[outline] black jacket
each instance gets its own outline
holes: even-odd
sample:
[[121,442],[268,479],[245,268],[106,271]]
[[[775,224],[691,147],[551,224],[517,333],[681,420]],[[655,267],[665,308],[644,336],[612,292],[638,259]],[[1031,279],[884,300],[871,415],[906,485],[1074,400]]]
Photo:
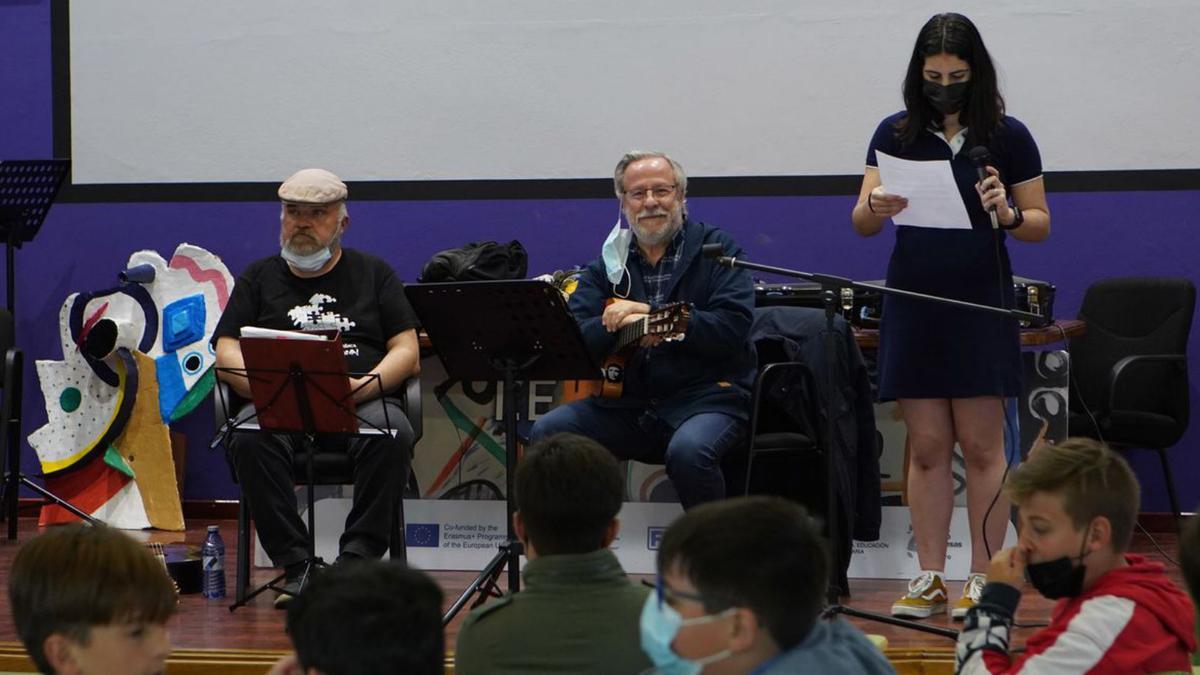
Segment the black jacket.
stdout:
[[[833,365],[836,385],[832,402],[834,407],[832,433],[838,501],[841,512],[840,522],[851,524],[853,539],[870,542],[879,539],[881,516],[881,491],[878,443],[874,417],[874,402],[867,368],[848,324],[840,316],[835,321],[836,361]],[[789,401],[777,401],[784,409],[792,407],[796,416],[808,414],[808,409],[817,411],[815,426],[823,446],[826,432],[829,400],[826,389],[825,348],[824,340],[826,321],[823,310],[793,307],[762,307],[756,309],[750,335],[752,343],[774,342],[773,349],[780,351],[786,359],[808,363],[813,377],[815,406],[795,395]],[[788,387],[791,392],[804,391],[804,386]],[[842,528],[844,544],[848,544],[846,528]]]
[[[618,399],[596,399],[600,406],[650,408],[674,428],[698,413],[719,412],[747,421],[751,386],[755,370],[755,354],[747,336],[752,318],[754,298],[753,283],[748,271],[719,266],[714,259],[699,255],[701,244],[721,243],[727,255],[740,255],[741,250],[727,233],[698,221],[687,220],[684,224],[684,246],[666,294],[666,302],[685,301],[693,310],[684,340],[637,351],[626,366],[624,395]],[[613,286],[607,279],[602,258],[595,259],[581,272],[578,287],[571,296],[568,305],[579,325],[589,352],[600,362],[615,344],[616,336],[603,327],[601,320],[606,300],[614,296]],[[631,260],[621,286],[631,300],[645,302],[646,292],[639,266]]]

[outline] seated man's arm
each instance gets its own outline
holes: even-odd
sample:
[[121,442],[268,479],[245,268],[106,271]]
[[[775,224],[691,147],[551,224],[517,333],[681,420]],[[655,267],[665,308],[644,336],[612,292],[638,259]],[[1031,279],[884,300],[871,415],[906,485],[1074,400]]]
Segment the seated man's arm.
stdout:
[[[235,369],[244,369],[245,365],[239,340],[232,337],[225,336],[218,338],[216,345],[216,366],[220,369],[228,368]],[[249,401],[252,397],[248,379],[244,373],[236,373],[218,370],[217,375],[220,380],[227,383],[237,395]]]
[[[256,270],[260,269],[259,265],[255,264],[239,276],[233,288],[228,301],[214,330],[216,363],[217,368],[238,369],[243,371],[246,367],[239,340],[241,327],[258,325],[262,315],[260,311],[260,286]],[[219,379],[228,384],[238,396],[247,401],[252,399],[248,377],[243,373],[217,372]]]
[[371,375],[378,375],[383,392],[391,392],[401,385],[408,378],[419,374],[419,345],[416,329],[408,329],[389,338],[387,342],[387,352],[377,365],[366,376],[349,379],[354,401],[359,403],[379,397],[381,387],[372,380]]
[[603,325],[603,318],[608,286],[607,279],[596,275],[590,266],[581,273],[578,284],[568,302],[568,307],[580,328],[585,345],[593,359],[599,361],[609,354],[615,345],[616,336]]
[[[744,348],[748,339],[753,316],[754,298],[753,280],[746,269],[733,269],[709,263],[711,267],[711,294],[703,307],[694,306],[689,322],[685,338],[680,344],[681,348],[695,354],[715,358],[723,358]],[[730,255],[740,255],[740,248]]]

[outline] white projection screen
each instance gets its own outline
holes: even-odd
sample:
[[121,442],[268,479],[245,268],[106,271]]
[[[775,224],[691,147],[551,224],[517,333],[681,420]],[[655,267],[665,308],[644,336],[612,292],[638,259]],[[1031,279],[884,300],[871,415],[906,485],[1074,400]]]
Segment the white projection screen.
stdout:
[[[797,2],[793,0],[660,0],[653,2],[577,0],[347,0],[210,0],[204,1],[88,0],[69,4],[71,150],[75,185],[276,181],[300,166],[325,165],[349,180],[384,181],[603,178],[623,151],[636,147],[664,149],[679,156],[694,176],[796,176],[860,174],[868,139],[880,118],[900,108],[900,84],[917,30],[930,15],[947,8],[943,2]],[[1010,113],[1028,123],[1041,147],[1047,171],[1072,171],[1193,168],[1200,164],[1200,54],[1195,35],[1200,22],[1197,0],[1020,0],[1000,3],[969,0],[955,6],[976,21],[998,66]]]

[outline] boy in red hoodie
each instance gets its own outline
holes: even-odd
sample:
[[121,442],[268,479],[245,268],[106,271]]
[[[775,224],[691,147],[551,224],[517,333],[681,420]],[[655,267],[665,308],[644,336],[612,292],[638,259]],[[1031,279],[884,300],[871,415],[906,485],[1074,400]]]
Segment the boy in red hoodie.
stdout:
[[[1190,598],[1167,579],[1161,564],[1149,562],[1142,556],[1127,553],[1140,501],[1137,481],[1126,462],[1099,442],[1075,437],[1057,445],[1041,445],[1009,478],[1004,488],[1019,511],[1019,545],[999,552],[992,559],[980,602],[968,612],[957,646],[958,673],[1018,673],[1125,674],[1191,670],[1189,655],[1195,648],[1194,611]],[[1057,600],[1050,625],[1031,636],[1020,656],[1009,655],[1009,635],[1025,578],[1045,597]]]
[[[1200,518],[1193,516],[1184,527],[1180,537],[1179,546],[1180,558],[1185,582],[1192,597],[1194,603],[1200,603]],[[1200,652],[1193,652],[1192,659],[1193,666],[1200,666]]]

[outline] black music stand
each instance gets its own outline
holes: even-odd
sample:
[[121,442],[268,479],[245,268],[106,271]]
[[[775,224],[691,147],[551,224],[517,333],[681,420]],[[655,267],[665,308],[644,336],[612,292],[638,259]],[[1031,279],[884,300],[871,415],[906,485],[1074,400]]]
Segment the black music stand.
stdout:
[[[356,415],[353,394],[360,389],[373,385],[383,391],[380,375],[347,373],[341,339],[332,331],[333,339],[322,341],[243,337],[238,340],[247,368],[216,368],[217,372],[246,378],[249,382],[256,413],[239,419],[226,400],[221,401],[228,417],[218,434],[218,440],[223,440],[233,433],[266,433],[299,436],[314,446],[318,435],[393,435],[386,405],[384,409],[384,430]],[[314,571],[327,566],[315,551],[314,479],[313,452],[310,448],[305,461],[306,482],[308,551],[300,584],[304,588]],[[278,583],[286,578],[286,570],[229,606],[229,612],[234,611],[268,589],[291,594]],[[352,391],[349,385],[350,377],[367,377],[367,381]],[[370,428],[360,429],[359,422]],[[221,396],[225,389],[218,388]]]
[[[827,395],[824,436],[826,446],[824,456],[827,483],[826,498],[826,526],[831,544],[830,551],[834,561],[838,561],[840,544],[836,488],[837,478],[832,458],[834,394],[836,378],[833,372],[837,349],[835,330],[835,318],[841,306],[841,289],[867,290],[902,297],[995,314],[1029,322],[1036,326],[1044,325],[1047,317],[1013,309],[984,305],[868,283],[859,282],[835,275],[807,272],[749,262],[725,255],[721,244],[702,245],[702,254],[716,259],[717,263],[726,267],[747,269],[807,280],[820,284],[826,324],[823,346],[826,366],[824,375]],[[849,594],[849,589],[840,589],[840,584],[831,579],[827,592],[828,605],[824,611],[825,617],[841,614],[956,639],[959,632],[884,615],[860,611],[840,604],[840,590]]]
[[70,168],[70,160],[60,159],[45,160],[9,160],[0,162],[0,236],[6,244],[7,309],[15,315],[15,270],[14,250],[33,239],[38,232]]
[[[13,316],[14,345],[16,326],[15,303],[16,294],[15,251],[36,236],[69,171],[71,160],[52,159],[48,160],[9,160],[0,162],[0,237],[6,245],[6,279],[7,309]],[[19,487],[24,485],[85,521],[96,525],[97,520],[65,500],[60,498],[20,472],[20,445],[18,437],[10,441],[7,469],[3,484],[5,495],[4,517],[8,518],[8,540],[15,540],[17,536],[17,518]],[[15,371],[18,379],[22,376],[19,361]],[[11,391],[5,391],[5,397],[12,395]],[[14,410],[21,410],[18,401]]]
[[490,381],[500,374],[503,378],[503,422],[506,452],[506,543],[446,612],[442,624],[447,625],[477,591],[479,596],[472,608],[499,594],[498,580],[507,563],[509,591],[519,592],[520,578],[519,558],[523,551],[513,529],[514,499],[514,479],[517,463],[517,380],[600,380],[600,370],[588,353],[579,329],[560,291],[544,281],[530,280],[420,284],[408,286],[405,291],[449,377],[463,381]]

